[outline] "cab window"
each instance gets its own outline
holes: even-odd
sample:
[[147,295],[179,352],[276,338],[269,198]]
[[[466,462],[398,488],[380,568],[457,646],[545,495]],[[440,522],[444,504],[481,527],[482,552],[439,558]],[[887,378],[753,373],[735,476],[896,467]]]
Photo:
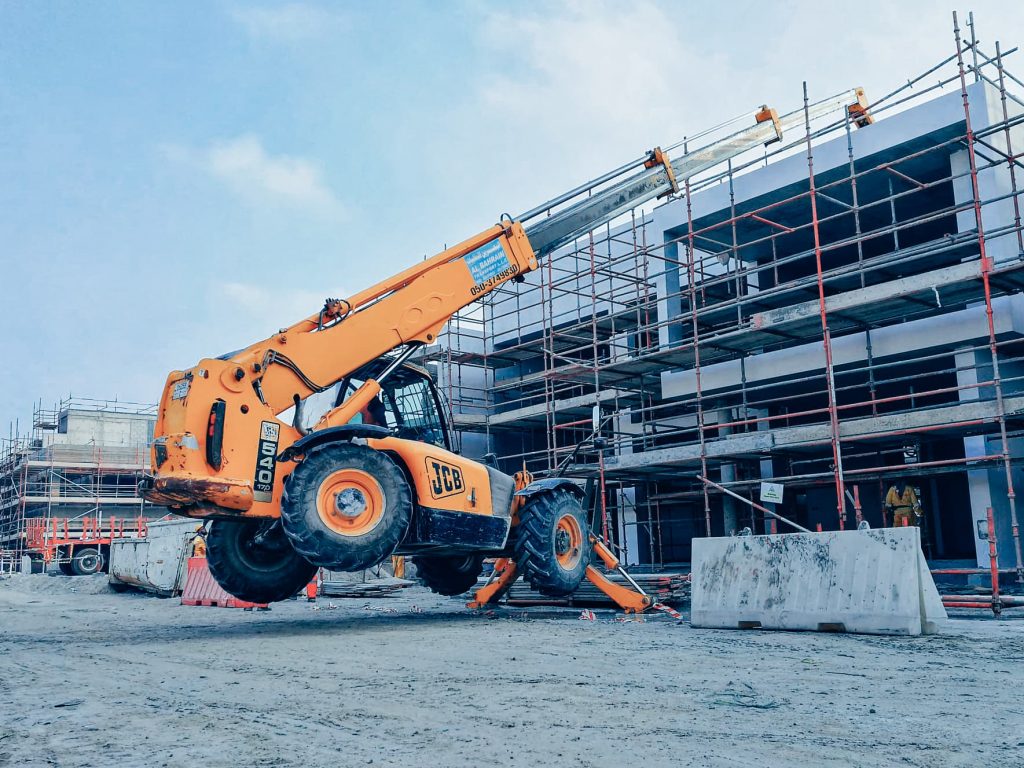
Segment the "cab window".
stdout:
[[395,432],[398,437],[430,443],[444,448],[448,447],[433,387],[420,375],[403,371],[385,382],[382,393],[386,409],[395,421]]

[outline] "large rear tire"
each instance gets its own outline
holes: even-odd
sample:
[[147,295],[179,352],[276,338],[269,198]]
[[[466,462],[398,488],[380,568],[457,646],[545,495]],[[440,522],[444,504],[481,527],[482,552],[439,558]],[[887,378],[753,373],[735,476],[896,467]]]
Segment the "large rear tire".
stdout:
[[527,582],[536,590],[546,596],[561,597],[572,593],[580,584],[590,563],[592,550],[586,518],[579,500],[567,490],[558,489],[539,493],[529,499],[519,512],[519,522],[514,530],[513,549],[516,566]]
[[334,443],[315,449],[293,471],[286,480],[282,500],[282,521],[284,530],[296,551],[312,563],[331,570],[356,571],[375,566],[392,554],[406,533],[412,517],[412,501],[408,484],[400,468],[385,454],[367,447],[343,443]]
[[442,556],[420,556],[413,558],[419,581],[432,591],[440,595],[451,596],[463,594],[474,587],[483,569],[483,555],[475,554]]
[[310,582],[317,570],[316,566],[303,559],[291,546],[275,520],[213,520],[207,538],[207,563],[212,576],[222,588],[239,599],[256,603],[268,603],[288,599]]
[[104,558],[99,549],[92,547],[76,548],[72,556],[70,564],[73,574],[78,576],[93,575],[102,572],[105,564]]

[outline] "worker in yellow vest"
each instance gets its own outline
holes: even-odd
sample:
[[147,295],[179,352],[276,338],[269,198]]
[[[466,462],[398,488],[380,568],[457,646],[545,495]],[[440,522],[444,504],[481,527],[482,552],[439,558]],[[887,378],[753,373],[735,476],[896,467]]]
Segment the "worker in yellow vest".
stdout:
[[885,497],[885,507],[892,516],[892,527],[917,526],[922,515],[922,508],[915,489],[903,479],[899,479],[890,486]]
[[192,542],[192,557],[206,557],[206,542],[203,533],[203,526],[201,525],[196,528],[196,534]]

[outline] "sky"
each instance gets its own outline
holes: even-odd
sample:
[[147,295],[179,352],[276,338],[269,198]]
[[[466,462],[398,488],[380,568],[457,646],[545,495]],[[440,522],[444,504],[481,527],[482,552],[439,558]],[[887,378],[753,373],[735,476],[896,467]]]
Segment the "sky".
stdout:
[[[493,224],[503,212],[518,213],[633,158],[768,102],[783,112],[799,107],[805,79],[812,100],[862,85],[871,97],[890,91],[953,52],[951,6],[941,2],[729,2],[488,2],[465,0],[410,2],[65,2],[0,0],[0,309],[3,314],[0,436],[16,418],[24,429],[36,401],[50,406],[67,395],[155,403],[168,372],[249,344],[319,309],[326,295],[345,297]],[[973,8],[982,45],[1024,46],[1024,1],[977,0]]]

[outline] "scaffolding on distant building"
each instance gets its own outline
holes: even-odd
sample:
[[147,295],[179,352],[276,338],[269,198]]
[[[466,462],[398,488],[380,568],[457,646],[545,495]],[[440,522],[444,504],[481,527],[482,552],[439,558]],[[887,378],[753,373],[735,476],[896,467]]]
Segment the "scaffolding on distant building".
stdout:
[[156,406],[129,402],[68,397],[51,408],[35,405],[30,436],[14,435],[0,442],[0,558],[10,563],[27,553],[50,557],[61,542],[129,535],[144,530],[145,519],[165,514],[163,507],[154,507],[139,496],[137,485],[149,468],[148,446],[151,441]]
[[692,536],[769,530],[773,522],[719,490],[725,488],[755,502],[762,482],[782,484],[803,525],[843,529],[860,523],[891,524],[882,502],[888,482],[908,476],[925,489],[925,544],[935,559],[987,558],[983,516],[995,497],[1004,568],[1023,573],[1016,493],[1024,450],[1024,237],[1020,180],[1024,170],[1024,84],[1003,66],[1010,52],[984,49],[974,37],[972,18],[969,40],[956,27],[954,54],[861,110],[852,106],[840,120],[807,118],[801,133],[687,178],[679,193],[653,210],[637,210],[553,253],[522,286],[506,285],[452,320],[439,346],[428,354],[451,398],[457,428],[495,449],[506,470],[552,471],[593,431],[595,405],[600,409],[605,450],[587,452],[569,474],[598,482],[602,527],[631,562],[658,567],[687,560]]

